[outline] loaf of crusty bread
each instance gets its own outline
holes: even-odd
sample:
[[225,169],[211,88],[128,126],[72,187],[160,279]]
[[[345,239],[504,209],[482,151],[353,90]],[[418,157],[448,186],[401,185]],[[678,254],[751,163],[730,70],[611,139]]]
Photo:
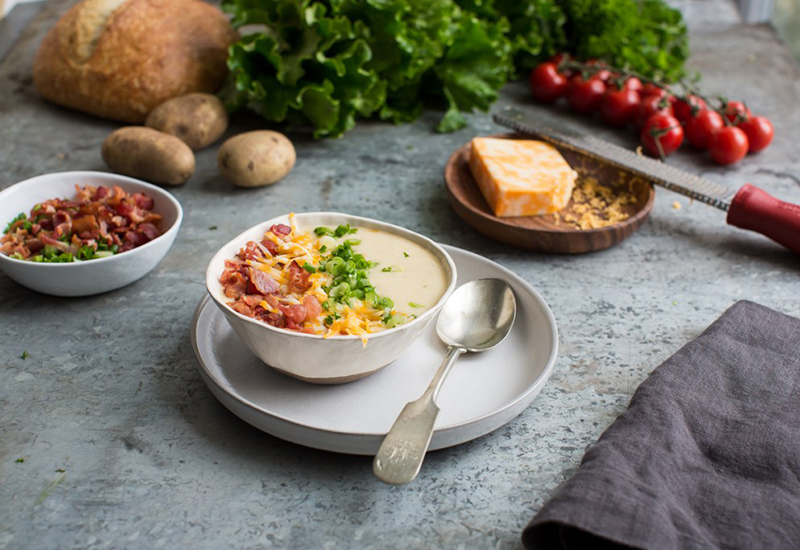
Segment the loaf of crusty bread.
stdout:
[[102,117],[132,123],[142,123],[149,111],[167,99],[192,92],[216,92],[226,76],[227,47],[238,37],[224,14],[217,8],[198,0],[83,0],[71,8],[46,35],[38,51],[33,68],[34,83],[44,98],[55,103]]

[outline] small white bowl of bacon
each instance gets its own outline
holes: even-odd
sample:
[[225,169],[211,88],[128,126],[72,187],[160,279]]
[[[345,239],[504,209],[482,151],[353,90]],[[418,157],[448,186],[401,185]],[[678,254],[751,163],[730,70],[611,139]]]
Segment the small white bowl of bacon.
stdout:
[[444,249],[421,234],[384,222],[345,214],[322,212],[284,215],[261,223],[242,233],[220,249],[209,263],[205,280],[208,292],[244,344],[267,365],[290,376],[313,383],[330,384],[349,382],[376,372],[396,359],[419,338],[455,288],[457,267]]
[[99,294],[123,287],[141,278],[150,271],[164,258],[174,241],[182,221],[183,213],[179,202],[167,192],[155,186],[132,178],[104,172],[77,171],[41,175],[18,183],[0,191],[0,221],[3,232],[0,236],[0,269],[12,279],[33,290],[56,296],[73,297]]

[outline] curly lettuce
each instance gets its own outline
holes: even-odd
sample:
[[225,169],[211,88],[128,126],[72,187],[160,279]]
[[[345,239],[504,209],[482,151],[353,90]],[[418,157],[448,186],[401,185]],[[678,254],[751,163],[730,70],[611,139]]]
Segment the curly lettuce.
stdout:
[[441,105],[446,111],[436,130],[444,132],[456,130],[466,125],[465,113],[488,109],[509,77],[523,75],[537,63],[560,51],[569,50],[581,56],[601,57],[649,75],[656,73],[667,78],[680,74],[688,51],[685,28],[678,12],[667,7],[662,0],[223,0],[223,9],[232,15],[232,24],[244,36],[229,49],[229,79],[221,95],[230,111],[246,107],[272,122],[312,128],[314,137],[339,137],[354,126],[358,118],[378,117],[398,124],[416,120],[425,105]]

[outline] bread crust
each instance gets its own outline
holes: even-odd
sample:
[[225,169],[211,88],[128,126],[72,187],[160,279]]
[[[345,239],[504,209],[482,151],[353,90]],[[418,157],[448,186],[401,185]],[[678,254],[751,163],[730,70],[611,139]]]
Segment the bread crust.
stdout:
[[46,35],[37,53],[33,69],[34,82],[40,94],[51,102],[102,117],[137,124],[142,123],[150,110],[170,98],[193,92],[213,93],[220,88],[227,72],[226,62],[228,46],[238,38],[224,14],[218,8],[197,0],[84,0],[71,8]]

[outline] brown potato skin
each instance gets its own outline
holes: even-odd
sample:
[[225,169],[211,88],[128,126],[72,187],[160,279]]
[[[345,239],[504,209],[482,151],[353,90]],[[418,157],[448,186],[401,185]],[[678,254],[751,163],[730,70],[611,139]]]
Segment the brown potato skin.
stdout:
[[112,171],[156,184],[172,186],[185,183],[193,174],[195,167],[195,158],[189,146],[176,137],[145,127],[132,126],[121,128],[111,133],[102,144],[102,158]]
[[194,151],[202,149],[210,145],[221,137],[228,127],[228,116],[223,104],[215,95],[204,93],[193,93],[167,100],[151,111],[144,122],[146,126],[181,139]]
[[218,151],[217,157],[219,170],[224,179],[233,184],[242,187],[257,187],[275,183],[287,175],[294,166],[296,159],[296,151],[291,141],[284,135],[278,132],[264,130],[243,133],[235,136],[225,141]]

